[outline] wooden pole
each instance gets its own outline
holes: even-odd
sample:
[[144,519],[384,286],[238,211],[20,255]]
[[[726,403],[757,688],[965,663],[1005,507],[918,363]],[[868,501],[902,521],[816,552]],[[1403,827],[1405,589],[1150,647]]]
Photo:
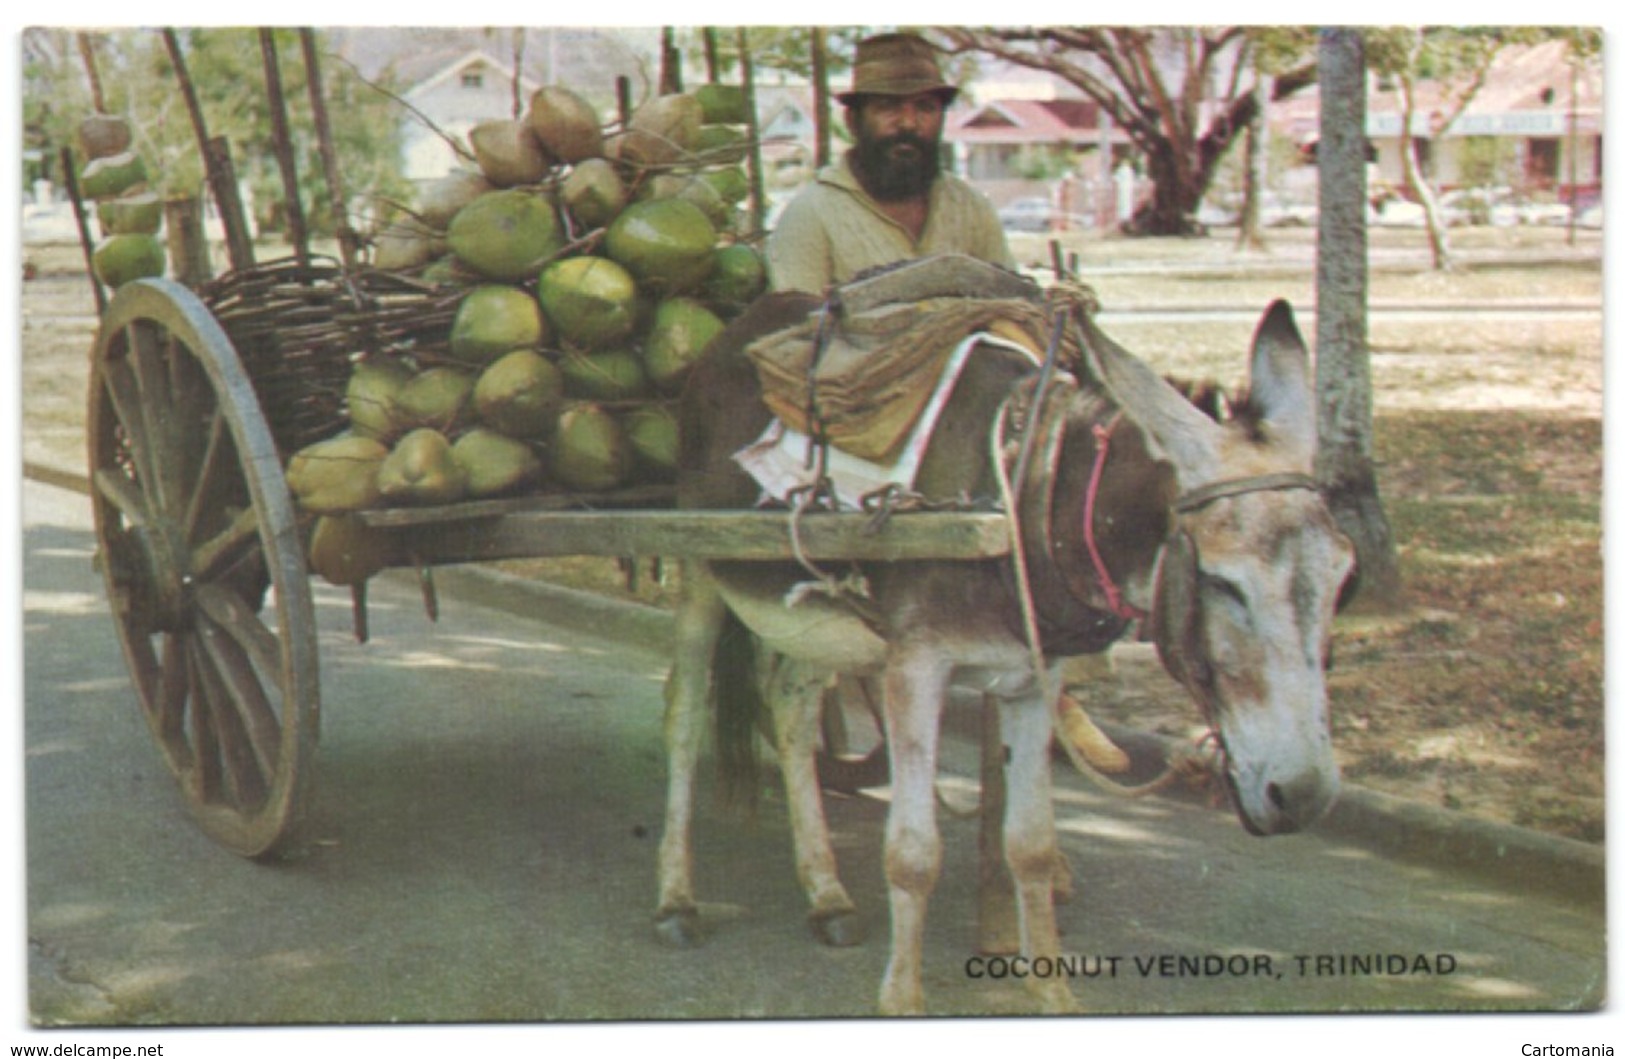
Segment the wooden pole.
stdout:
[[224,228],[229,259],[234,270],[246,269],[254,265],[254,255],[228,149],[223,138],[217,142],[210,139],[203,113],[176,34],[173,29],[166,28],[161,32],[186,104],[198,145],[204,161],[206,177]]
[[282,180],[289,238],[301,267],[309,264],[308,234],[300,197],[296,164],[289,126],[287,109],[273,29],[260,28],[259,37],[265,73],[274,147]]
[[662,27],[661,62],[659,85],[659,94],[664,95],[682,93],[682,84],[680,64],[680,53],[675,43],[675,31],[673,27]]
[[618,110],[622,128],[628,127],[633,111],[632,89],[631,81],[628,76],[623,75],[616,77],[616,87]]
[[748,29],[740,25],[736,30],[736,40],[739,54],[741,83],[747,119],[746,127],[748,147],[747,154],[747,172],[750,190],[750,227],[753,232],[761,232],[765,226],[766,205],[753,67],[749,48]]
[[197,195],[184,195],[166,199],[164,207],[166,232],[171,275],[176,281],[193,290],[200,289],[212,276],[204,228],[202,204]]
[[350,224],[345,201],[346,197],[340,172],[323,91],[314,31],[309,28],[300,28],[300,37],[320,155],[329,192],[332,217],[344,267],[348,271],[356,266],[358,248],[356,234]]
[[209,171],[216,175],[215,199],[221,216],[226,237],[228,257],[234,270],[250,268],[255,264],[255,255],[251,236],[248,231],[245,210],[240,196],[238,180],[227,139],[221,135],[213,138],[205,145],[204,156]]
[[64,182],[73,210],[81,246],[97,309],[98,316],[106,310],[107,295],[95,272],[94,265],[94,245],[78,184],[77,171],[72,150],[65,146],[60,149],[59,157],[64,176]]
[[107,113],[104,93],[94,52],[94,46],[89,34],[80,31],[76,36],[77,45],[90,85],[93,106],[96,113],[101,114]]
[[719,82],[720,70],[717,35],[715,27],[703,27],[702,34],[708,83],[715,84]]
[[832,119],[828,75],[828,54],[827,31],[822,27],[812,27],[810,31],[811,37],[811,57],[815,131],[815,169],[820,169],[832,163]]

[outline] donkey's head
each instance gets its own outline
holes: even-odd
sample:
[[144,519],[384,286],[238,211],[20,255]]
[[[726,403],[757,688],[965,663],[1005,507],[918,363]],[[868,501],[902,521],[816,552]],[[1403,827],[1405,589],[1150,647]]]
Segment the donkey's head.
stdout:
[[1261,835],[1294,832],[1316,821],[1332,803],[1340,782],[1330,740],[1325,673],[1332,621],[1341,588],[1353,569],[1353,547],[1337,527],[1311,478],[1315,445],[1315,409],[1306,350],[1287,302],[1273,304],[1253,337],[1248,412],[1222,425],[1200,411],[1157,375],[1090,325],[1085,327],[1090,368],[1122,410],[1144,432],[1153,455],[1171,464],[1180,489],[1160,563],[1150,625],[1165,666],[1197,699],[1221,743],[1224,773],[1239,815],[1248,830]]

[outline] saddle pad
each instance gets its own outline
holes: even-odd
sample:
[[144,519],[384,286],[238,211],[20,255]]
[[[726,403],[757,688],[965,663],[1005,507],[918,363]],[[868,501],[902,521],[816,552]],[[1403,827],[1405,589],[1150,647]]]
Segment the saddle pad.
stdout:
[[[1050,325],[1043,307],[1023,300],[943,298],[888,306],[836,318],[816,364],[818,330],[825,313],[815,313],[801,323],[758,340],[745,349],[758,370],[765,405],[788,426],[803,433],[812,433],[814,414],[823,433],[836,448],[881,465],[893,463],[939,383],[950,354],[968,334],[991,334],[1015,342],[1034,354],[1044,348]],[[1068,328],[1061,356],[1064,363],[1076,360],[1075,332]]]
[[[1013,342],[985,331],[968,335],[948,352],[946,362],[911,431],[893,459],[882,464],[833,446],[828,452],[825,470],[839,507],[861,509],[863,497],[890,485],[911,489],[935,426],[971,352],[980,341],[1021,352],[1038,363],[1038,356],[1025,343]],[[767,498],[787,503],[791,493],[815,486],[817,467],[809,464],[812,440],[804,433],[776,417],[756,441],[737,452],[732,458],[760,484]]]

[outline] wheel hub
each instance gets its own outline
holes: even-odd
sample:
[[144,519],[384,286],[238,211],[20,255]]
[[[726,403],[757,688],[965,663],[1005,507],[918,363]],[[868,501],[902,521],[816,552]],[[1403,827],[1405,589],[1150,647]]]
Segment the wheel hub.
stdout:
[[179,528],[168,522],[131,528],[124,537],[117,554],[112,557],[117,581],[125,588],[132,618],[154,631],[175,632],[189,628],[191,623],[191,579],[188,559],[189,551]]

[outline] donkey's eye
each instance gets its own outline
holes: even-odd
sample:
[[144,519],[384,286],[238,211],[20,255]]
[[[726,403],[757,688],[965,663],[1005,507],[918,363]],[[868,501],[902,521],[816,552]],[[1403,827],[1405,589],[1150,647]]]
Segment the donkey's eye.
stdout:
[[1244,610],[1246,609],[1246,598],[1239,585],[1225,577],[1204,572],[1199,573],[1199,584],[1203,592],[1225,603],[1233,605]]

